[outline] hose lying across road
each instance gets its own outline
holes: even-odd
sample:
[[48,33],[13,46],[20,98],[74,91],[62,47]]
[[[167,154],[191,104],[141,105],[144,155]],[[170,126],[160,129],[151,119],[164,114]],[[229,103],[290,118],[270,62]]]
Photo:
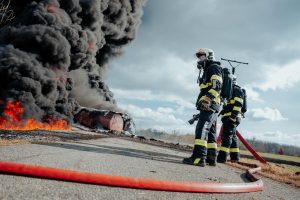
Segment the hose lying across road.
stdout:
[[116,176],[112,175],[91,173],[76,171],[55,168],[51,168],[42,166],[36,166],[17,163],[4,161],[0,161],[0,171],[1,173],[17,175],[34,177],[67,181],[85,183],[121,187],[143,189],[153,190],[168,191],[184,192],[207,193],[235,193],[254,192],[263,190],[263,184],[262,180],[256,178],[253,174],[260,170],[260,167],[247,170],[246,175],[248,179],[253,182],[245,183],[208,183],[188,182],[184,182],[161,180],[155,180],[140,178],[136,178],[121,176]]

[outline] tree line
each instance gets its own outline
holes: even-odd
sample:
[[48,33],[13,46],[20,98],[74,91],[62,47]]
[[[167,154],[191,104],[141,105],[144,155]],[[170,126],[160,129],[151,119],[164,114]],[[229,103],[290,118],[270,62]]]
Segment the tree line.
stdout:
[[[300,147],[295,146],[291,145],[280,144],[272,142],[262,141],[255,138],[251,138],[253,139],[246,139],[247,141],[256,151],[266,153],[280,154],[294,156],[300,156]],[[143,129],[137,130],[137,135],[140,135],[148,138],[152,138],[169,141],[171,142],[183,144],[193,144],[194,140],[194,134],[179,134],[179,132],[174,130],[170,133],[154,129],[148,128],[150,129]],[[240,148],[244,150],[246,150],[246,149],[240,141]]]

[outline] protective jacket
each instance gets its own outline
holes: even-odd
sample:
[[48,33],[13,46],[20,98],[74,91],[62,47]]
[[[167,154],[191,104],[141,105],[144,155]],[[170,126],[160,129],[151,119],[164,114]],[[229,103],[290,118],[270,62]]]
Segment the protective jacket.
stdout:
[[202,99],[204,96],[208,96],[212,101],[212,104],[215,104],[220,105],[221,100],[220,99],[220,95],[222,87],[222,81],[223,83],[222,76],[222,69],[220,66],[220,62],[210,60],[206,62],[206,66],[204,68],[203,74],[199,81],[200,91],[200,93],[198,97],[196,106],[198,110],[199,104],[199,103]]
[[227,104],[223,106],[223,110],[221,111],[222,121],[223,122],[227,120],[238,123],[240,123],[240,122],[242,115],[242,111],[245,112],[247,110],[244,105],[244,109],[242,110],[244,103],[245,95],[246,95],[244,91],[241,87],[237,85],[233,85],[233,91],[232,96],[227,102]]

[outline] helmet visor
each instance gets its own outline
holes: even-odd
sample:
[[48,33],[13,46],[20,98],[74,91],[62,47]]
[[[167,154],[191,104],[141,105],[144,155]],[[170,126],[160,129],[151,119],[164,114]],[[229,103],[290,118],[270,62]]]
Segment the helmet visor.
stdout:
[[199,57],[204,56],[206,57],[206,54],[203,52],[197,52],[196,55],[197,58],[201,58]]

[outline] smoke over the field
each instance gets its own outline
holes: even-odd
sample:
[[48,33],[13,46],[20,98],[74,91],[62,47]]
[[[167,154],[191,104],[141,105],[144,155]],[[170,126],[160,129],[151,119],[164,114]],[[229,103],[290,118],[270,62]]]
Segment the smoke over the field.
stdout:
[[123,46],[127,44],[135,38],[142,13],[143,0],[25,0],[8,0],[9,7],[13,12],[14,18],[0,25],[0,103],[2,107],[9,99],[20,100],[25,107],[26,115],[40,119],[46,116],[55,116],[68,117],[72,116],[78,105],[97,108],[115,110],[117,109],[113,95],[103,80],[103,75],[108,61],[112,58],[121,54]]

